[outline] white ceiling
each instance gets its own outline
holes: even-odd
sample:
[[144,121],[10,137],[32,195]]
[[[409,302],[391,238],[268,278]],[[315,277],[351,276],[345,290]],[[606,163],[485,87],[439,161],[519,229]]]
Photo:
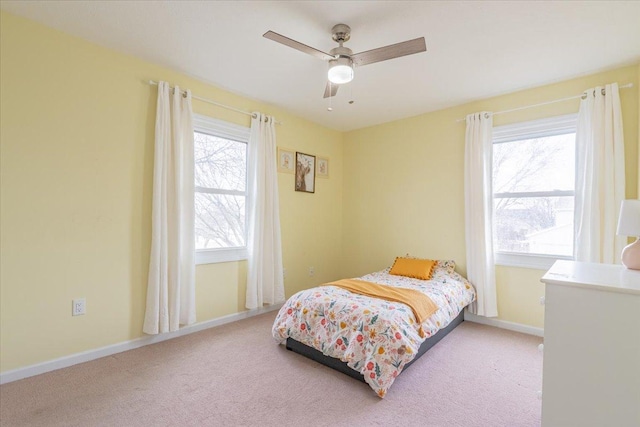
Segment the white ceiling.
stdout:
[[[286,1],[4,1],[0,3],[3,9],[97,43],[182,72],[236,93],[281,107],[297,115],[334,129],[350,130],[420,114],[471,101],[592,73],[640,61],[640,1]],[[327,67],[323,61],[261,37],[269,29],[326,52],[337,45],[331,39],[330,29],[337,23],[347,23],[352,29],[351,40],[345,44],[356,53],[423,36],[426,40],[427,52],[357,68],[354,81],[340,88],[338,95],[331,100],[333,111],[328,113],[329,101],[323,98]],[[162,76],[147,76],[154,80]]]

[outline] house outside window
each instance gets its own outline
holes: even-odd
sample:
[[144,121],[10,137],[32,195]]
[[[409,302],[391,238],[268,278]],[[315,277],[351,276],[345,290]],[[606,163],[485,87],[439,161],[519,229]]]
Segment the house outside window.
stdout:
[[575,168],[575,141],[577,114],[502,126],[493,128],[493,203],[494,207],[493,230],[495,260],[497,264],[534,268],[548,269],[556,259],[573,259]]
[[195,228],[196,264],[234,261],[247,259],[247,211],[248,207],[247,158],[250,128],[236,125],[204,116],[194,115],[194,122]]

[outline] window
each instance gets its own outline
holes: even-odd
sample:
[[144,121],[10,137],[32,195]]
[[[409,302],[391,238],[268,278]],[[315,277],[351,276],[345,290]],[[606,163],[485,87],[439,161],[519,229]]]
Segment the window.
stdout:
[[556,259],[573,259],[573,228],[575,176],[575,139],[577,114],[498,127],[493,129],[493,170],[494,242],[496,264],[548,269]]
[[194,124],[195,228],[196,264],[233,261],[247,258],[247,179],[247,153],[250,129],[203,116],[194,115]]

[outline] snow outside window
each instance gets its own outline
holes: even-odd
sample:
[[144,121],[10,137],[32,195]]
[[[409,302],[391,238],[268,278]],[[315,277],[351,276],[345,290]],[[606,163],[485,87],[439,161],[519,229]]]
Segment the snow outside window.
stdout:
[[493,131],[493,203],[494,207],[493,228],[494,247],[496,264],[545,269],[549,268],[556,259],[573,259],[574,223],[575,158],[576,114],[497,127]]

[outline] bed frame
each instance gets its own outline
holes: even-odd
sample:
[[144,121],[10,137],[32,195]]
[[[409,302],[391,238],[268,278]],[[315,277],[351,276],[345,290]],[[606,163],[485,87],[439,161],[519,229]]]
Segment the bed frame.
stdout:
[[[318,362],[343,373],[363,382],[365,382],[364,376],[360,373],[349,367],[347,363],[335,358],[327,356],[321,352],[297,341],[291,338],[287,338],[286,343],[286,348],[291,351],[295,352]],[[462,310],[457,317],[452,320],[445,328],[441,329],[435,334],[422,343],[415,358],[405,365],[403,372],[426,352],[460,324],[464,321],[464,310]]]

